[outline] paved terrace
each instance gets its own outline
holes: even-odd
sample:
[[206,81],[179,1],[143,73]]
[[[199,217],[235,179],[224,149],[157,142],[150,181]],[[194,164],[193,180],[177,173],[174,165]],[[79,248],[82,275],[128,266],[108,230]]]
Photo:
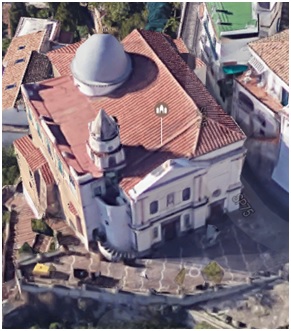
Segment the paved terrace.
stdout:
[[[63,247],[57,252],[46,254],[51,257],[39,255],[26,262],[22,269],[26,279],[30,282],[71,286],[77,286],[85,283],[101,287],[117,287],[125,291],[146,292],[151,289],[161,293],[167,293],[178,294],[180,290],[179,286],[175,283],[175,277],[182,268],[186,268],[186,274],[182,292],[190,294],[196,292],[196,286],[204,283],[200,270],[212,260],[216,260],[225,270],[223,284],[230,285],[246,284],[250,276],[259,271],[266,270],[276,271],[282,265],[284,257],[271,251],[264,246],[254,241],[237,227],[228,217],[224,216],[223,221],[220,217],[220,228],[221,232],[217,245],[206,248],[204,231],[200,230],[168,243],[155,252],[152,258],[137,260],[134,265],[126,265],[122,263],[112,263],[101,261],[99,255],[93,252],[89,253],[66,223],[62,220],[49,219],[48,224],[55,230],[62,232],[62,241]],[[9,202],[18,213],[16,228],[17,233],[16,238],[17,246],[26,241],[32,243],[35,235],[31,230],[30,220],[33,216],[22,194],[17,194]],[[45,263],[53,263],[57,271],[48,279],[32,277],[32,269],[37,261]],[[100,272],[102,277],[93,280],[89,277],[81,281],[74,277],[74,268],[84,269],[89,273]],[[44,239],[38,248],[41,252],[45,252],[49,245]]]

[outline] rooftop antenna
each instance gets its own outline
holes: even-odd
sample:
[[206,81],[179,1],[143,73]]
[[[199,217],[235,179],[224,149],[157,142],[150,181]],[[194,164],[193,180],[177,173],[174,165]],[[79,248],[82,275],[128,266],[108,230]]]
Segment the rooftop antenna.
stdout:
[[155,113],[159,118],[160,116],[160,133],[161,147],[163,144],[163,117],[165,117],[169,112],[169,107],[166,103],[160,102],[155,105],[155,110],[154,108]]

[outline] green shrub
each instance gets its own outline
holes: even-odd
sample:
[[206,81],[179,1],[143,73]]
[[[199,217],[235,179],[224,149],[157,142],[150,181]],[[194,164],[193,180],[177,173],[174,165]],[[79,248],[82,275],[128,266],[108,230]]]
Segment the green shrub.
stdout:
[[48,252],[52,252],[56,251],[56,245],[54,239],[51,241],[48,251]]
[[14,152],[14,148],[11,146],[9,147],[3,148],[2,153],[2,185],[14,185],[16,181],[19,176],[19,170],[16,157]]
[[10,213],[9,211],[5,211],[3,212],[2,213],[2,221],[3,225],[4,225],[9,222],[10,218]]
[[25,242],[19,250],[19,252],[18,250],[19,254],[25,253],[34,254],[34,252],[31,246],[26,242]]
[[203,268],[201,272],[203,277],[205,280],[206,281],[213,282],[211,283],[217,284],[221,283],[222,280],[224,276],[224,271],[216,261],[213,261]]
[[216,329],[216,328],[206,322],[202,321],[204,322],[199,323],[195,325],[195,329]]
[[44,220],[40,219],[32,219],[31,222],[32,231],[37,233],[53,237],[54,234],[53,231],[50,226],[48,226],[46,222]]

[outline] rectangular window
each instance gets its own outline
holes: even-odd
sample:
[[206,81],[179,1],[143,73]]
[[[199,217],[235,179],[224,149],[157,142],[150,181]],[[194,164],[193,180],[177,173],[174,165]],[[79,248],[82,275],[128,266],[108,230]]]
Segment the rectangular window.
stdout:
[[63,166],[61,161],[58,157],[58,168],[61,174],[63,175]]
[[282,89],[282,98],[281,103],[283,106],[287,106],[289,102],[289,92],[287,91],[283,88]]
[[21,63],[25,61],[23,57],[22,59],[17,59],[14,64],[16,64]]
[[154,214],[157,213],[158,209],[158,201],[153,201],[152,203],[151,201],[150,208],[150,214]]
[[174,197],[175,199],[174,193],[171,193],[167,195],[167,206],[174,205]]
[[[52,154],[49,141],[47,138],[46,142],[47,146],[47,149],[51,157],[52,157]],[[59,158],[58,161],[60,161]]]
[[153,230],[153,239],[159,238],[158,237],[158,227],[155,227]]
[[9,84],[11,85],[7,85],[5,89],[8,90],[13,88],[16,87],[16,84]]
[[18,47],[18,50],[21,50],[25,48],[25,47],[26,46],[22,45]]
[[37,123],[36,122],[37,132],[38,134],[41,139],[42,139],[42,137],[39,124]]
[[72,177],[69,175],[69,179],[70,185],[74,190],[75,188],[75,183]]
[[27,108],[28,116],[31,121],[32,121],[32,117],[31,112],[29,108]]
[[191,192],[189,187],[187,188],[185,188],[182,192],[182,197],[183,201],[186,201],[190,199],[190,196]]

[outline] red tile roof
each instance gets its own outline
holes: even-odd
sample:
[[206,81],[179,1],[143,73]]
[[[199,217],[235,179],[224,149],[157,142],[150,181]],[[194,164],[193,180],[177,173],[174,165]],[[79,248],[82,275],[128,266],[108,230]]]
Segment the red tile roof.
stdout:
[[[227,115],[211,96],[201,82],[183,60],[177,51],[162,34],[135,30],[123,40],[124,49],[131,54],[134,71],[126,83],[109,97],[91,99],[80,93],[73,83],[72,77],[67,76],[45,81],[41,85],[39,91],[35,91],[32,85],[25,85],[26,90],[33,95],[29,101],[36,114],[36,119],[41,115],[51,117],[55,123],[59,124],[62,132],[68,143],[57,146],[59,156],[67,166],[71,166],[79,173],[91,172],[93,176],[98,177],[102,175],[93,164],[86,151],[86,142],[89,136],[88,127],[88,122],[94,120],[98,112],[102,108],[110,115],[116,116],[120,125],[120,135],[125,151],[128,166],[124,169],[124,179],[120,184],[127,190],[131,188],[149,172],[164,161],[170,158],[184,157],[188,155],[195,157],[215,150],[222,147],[245,139],[245,136],[231,117]],[[168,104],[170,111],[168,115],[163,118],[163,141],[161,145],[161,120],[154,113],[155,105],[159,102],[164,102]],[[63,158],[61,154],[62,150],[72,154],[74,158]],[[206,125],[201,125],[202,119],[201,108],[207,117]]]
[[29,136],[25,136],[23,137],[18,139],[14,141],[14,146],[21,154],[26,160],[29,166],[31,171],[33,172],[39,169],[43,178],[45,182],[49,185],[54,183],[54,178],[52,173],[47,162],[39,148],[36,148],[33,143]]
[[49,163],[46,163],[40,167],[41,174],[46,184],[49,185],[53,184],[55,181],[52,173],[48,164]]
[[[3,60],[3,64],[5,67],[4,73],[2,77],[2,110],[13,108],[17,99],[22,81],[29,63],[30,58],[32,51],[39,51],[41,48],[45,34],[45,32],[37,32],[31,34],[13,38],[5,56]],[[6,89],[7,86],[16,84],[15,86],[9,89]],[[23,62],[15,63],[16,61],[23,59]],[[19,49],[20,46],[26,46],[22,49]]]
[[253,42],[249,43],[249,47],[265,62],[267,66],[287,84],[289,85],[289,29],[288,29],[269,37],[263,38]]
[[61,76],[70,75],[71,75],[70,65],[73,58],[78,48],[84,41],[81,41],[76,43],[48,52],[47,55],[53,65],[57,70]]

